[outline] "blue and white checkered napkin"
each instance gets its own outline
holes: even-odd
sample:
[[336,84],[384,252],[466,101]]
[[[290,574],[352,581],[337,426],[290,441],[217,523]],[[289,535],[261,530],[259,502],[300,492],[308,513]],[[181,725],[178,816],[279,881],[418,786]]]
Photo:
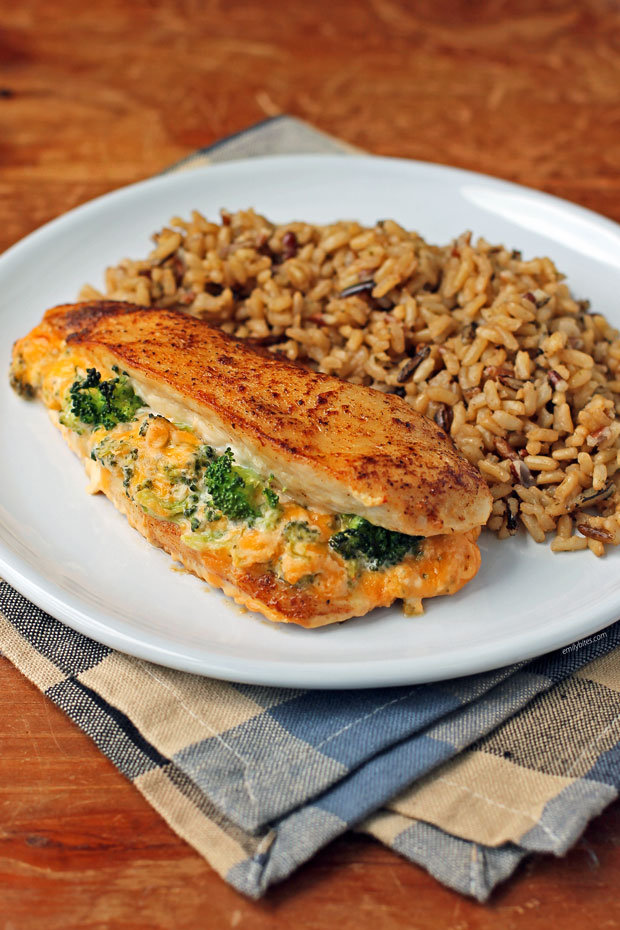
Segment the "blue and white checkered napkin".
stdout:
[[[13,663],[75,721],[177,831],[240,891],[257,898],[273,883],[286,877],[334,837],[354,827],[365,830],[424,867],[445,884],[483,900],[529,851],[565,852],[592,818],[617,796],[620,773],[620,622],[590,641],[525,664],[454,681],[409,687],[343,692],[289,690],[220,682],[171,670],[117,653],[61,625],[0,581],[0,647]],[[339,145],[295,120],[280,117],[227,142],[226,157],[282,151],[277,139],[286,138],[286,151],[322,151]]]
[[444,883],[484,900],[497,882],[508,875],[527,851],[563,852],[576,840],[586,823],[616,796],[620,773],[620,622],[595,642],[572,651],[556,653],[524,665],[444,683],[408,687],[342,692],[288,690],[219,682],[156,666],[111,650],[61,625],[0,581],[0,644],[6,655],[95,741],[180,835],[190,842],[233,886],[253,897],[260,896],[270,884],[284,878],[334,837],[359,825],[433,873]]

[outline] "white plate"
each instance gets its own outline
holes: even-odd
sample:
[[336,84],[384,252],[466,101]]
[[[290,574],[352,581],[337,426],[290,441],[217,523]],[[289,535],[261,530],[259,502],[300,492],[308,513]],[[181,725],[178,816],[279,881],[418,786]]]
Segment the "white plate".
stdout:
[[[50,425],[41,406],[18,398],[4,380],[0,393],[0,572],[23,594],[69,626],[122,651],[169,666],[226,679],[280,686],[337,688],[404,684],[460,676],[532,657],[590,635],[620,616],[620,552],[616,550],[598,560],[588,553],[555,554],[523,536],[501,543],[483,533],[483,565],[476,579],[457,595],[428,602],[425,617],[407,619],[398,607],[340,625],[312,631],[267,622],[242,610],[192,576],[173,571],[169,557],[146,543],[103,497],[87,496],[82,468]],[[390,216],[436,243],[446,242],[465,229],[523,251],[524,256],[550,255],[565,273],[576,296],[591,298],[594,309],[620,325],[620,227],[588,211],[536,192],[472,173],[408,161],[364,157],[286,156],[236,162],[145,181],[91,202],[43,227],[0,257],[0,334],[6,366],[11,342],[28,331],[51,305],[73,300],[83,282],[101,283],[104,268],[124,256],[143,257],[150,248],[149,236],[176,214],[187,215],[193,207],[215,217],[222,206],[233,209],[252,206],[276,221],[303,219],[319,223],[352,217],[369,224]]]

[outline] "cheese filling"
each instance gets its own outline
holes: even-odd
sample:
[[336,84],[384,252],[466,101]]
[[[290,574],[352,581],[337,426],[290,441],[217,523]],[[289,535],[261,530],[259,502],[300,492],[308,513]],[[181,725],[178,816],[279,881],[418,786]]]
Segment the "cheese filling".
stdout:
[[120,371],[79,370],[59,358],[45,374],[41,391],[49,407],[56,408],[59,426],[73,432],[72,443],[89,460],[90,491],[104,490],[106,473],[122,483],[126,497],[151,517],[176,524],[183,544],[197,550],[225,549],[236,569],[249,569],[255,566],[274,574],[282,582],[300,587],[313,586],[323,597],[342,598],[369,573],[388,573],[420,558],[425,540],[374,526],[359,516],[319,512],[292,500],[273,474],[263,478],[256,470],[238,464],[229,446],[222,453],[204,443],[194,426],[154,413],[137,394],[131,381]]

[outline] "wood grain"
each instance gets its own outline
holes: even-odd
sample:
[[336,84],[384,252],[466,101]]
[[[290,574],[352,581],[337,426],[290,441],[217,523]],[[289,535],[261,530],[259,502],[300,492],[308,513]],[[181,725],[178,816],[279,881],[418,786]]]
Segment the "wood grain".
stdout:
[[[274,114],[288,112],[369,151],[458,165],[538,187],[620,219],[620,8],[607,0],[479,0],[359,0],[265,3],[253,0],[92,0],[83,6],[66,0],[24,0],[0,8],[0,248],[5,248],[42,223],[96,195],[150,175],[192,150]],[[620,803],[606,811],[565,859],[533,858],[483,907],[443,888],[421,870],[363,836],[344,837],[257,904],[230,889],[161,819],[73,725],[5,660],[0,660],[0,930],[240,927],[311,930],[338,928],[563,928],[620,926],[620,906],[616,892],[620,870]]]
[[378,928],[453,928],[537,928],[598,926],[612,928],[620,925],[616,891],[620,869],[620,803],[609,808],[564,860],[535,857],[486,906],[474,903],[440,886],[423,871],[366,837],[348,836],[335,843],[259,903],[249,902],[224,883],[166,824],[78,729],[7,662],[0,658],[0,889],[0,926],[5,930],[136,928],[147,930],[181,930],[198,927],[299,928],[306,930]]

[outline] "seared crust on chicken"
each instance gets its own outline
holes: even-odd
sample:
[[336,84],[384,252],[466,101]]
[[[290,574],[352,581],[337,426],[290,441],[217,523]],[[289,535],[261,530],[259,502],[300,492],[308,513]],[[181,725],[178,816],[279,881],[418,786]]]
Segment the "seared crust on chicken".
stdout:
[[477,470],[456,452],[443,430],[399,398],[304,369],[267,353],[259,353],[200,320],[172,310],[142,308],[111,301],[98,301],[57,307],[47,312],[41,325],[15,346],[13,382],[24,391],[36,390],[36,364],[30,365],[35,345],[48,344],[44,354],[65,343],[89,357],[92,365],[119,366],[136,382],[142,396],[177,406],[234,444],[240,458],[277,474],[297,501],[334,513],[354,513],[388,529],[427,537],[471,530],[484,524],[492,507],[489,491]]

